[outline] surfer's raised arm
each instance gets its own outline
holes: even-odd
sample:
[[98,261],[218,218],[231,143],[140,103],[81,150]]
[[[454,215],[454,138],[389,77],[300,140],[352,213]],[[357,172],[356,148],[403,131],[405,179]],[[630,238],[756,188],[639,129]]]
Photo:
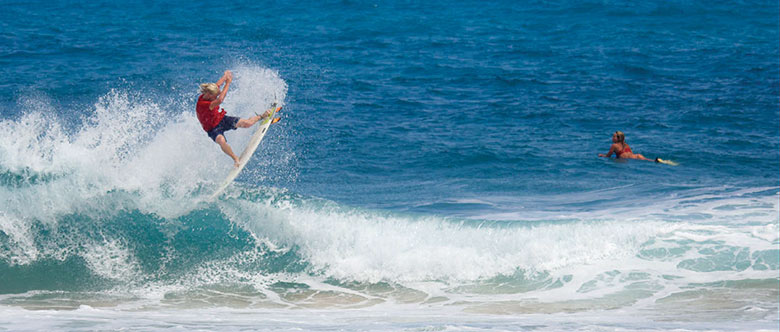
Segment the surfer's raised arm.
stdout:
[[223,85],[219,82],[224,80],[225,84],[218,96],[209,106],[210,110],[218,109],[219,106],[224,100],[228,91],[230,84],[232,81],[232,75],[230,71],[226,71],[222,78],[217,82],[217,86]]
[[216,83],[218,87],[222,85],[227,79],[229,76],[232,80],[232,73],[230,70],[226,70],[223,75]]

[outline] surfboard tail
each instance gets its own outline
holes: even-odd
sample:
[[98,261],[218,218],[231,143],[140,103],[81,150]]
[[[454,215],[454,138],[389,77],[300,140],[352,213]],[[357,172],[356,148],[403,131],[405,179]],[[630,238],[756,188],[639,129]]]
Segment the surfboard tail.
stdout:
[[676,166],[679,165],[678,163],[670,160],[665,160],[660,158],[656,158],[655,161],[656,163],[660,163],[672,166]]

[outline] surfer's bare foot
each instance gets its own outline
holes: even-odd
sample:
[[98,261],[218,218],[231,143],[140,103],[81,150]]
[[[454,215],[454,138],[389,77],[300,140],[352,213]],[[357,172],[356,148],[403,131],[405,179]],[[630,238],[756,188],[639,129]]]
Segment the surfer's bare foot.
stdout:
[[234,167],[237,168],[240,166],[240,162],[238,158],[237,158],[235,159],[234,160]]

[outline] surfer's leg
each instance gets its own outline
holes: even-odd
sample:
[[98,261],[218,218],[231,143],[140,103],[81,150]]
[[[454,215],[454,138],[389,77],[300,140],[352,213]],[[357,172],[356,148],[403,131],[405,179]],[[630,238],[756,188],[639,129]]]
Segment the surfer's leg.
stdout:
[[636,158],[639,159],[647,161],[654,161],[653,159],[649,159],[645,157],[641,154],[635,154]]
[[654,161],[654,160],[646,158],[641,154],[627,153],[625,153],[621,155],[621,158],[628,159],[635,159],[649,161]]
[[254,116],[247,119],[241,119],[237,122],[236,127],[241,128],[248,128],[250,127],[260,120],[266,117],[270,116],[271,113],[273,109],[270,109],[263,113],[264,114]]
[[264,117],[261,115],[256,115],[258,116],[254,116],[247,119],[240,119],[237,123],[236,127],[241,128],[249,128],[261,119]]
[[239,166],[239,159],[233,152],[231,147],[227,144],[226,140],[223,135],[218,135],[215,140],[216,143],[219,144],[223,152],[232,158],[234,162],[234,166],[237,167]]

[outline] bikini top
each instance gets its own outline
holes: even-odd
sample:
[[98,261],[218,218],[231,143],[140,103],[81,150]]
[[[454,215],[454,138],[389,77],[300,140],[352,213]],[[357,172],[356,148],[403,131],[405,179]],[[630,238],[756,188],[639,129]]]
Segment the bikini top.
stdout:
[[616,151],[616,156],[619,157],[624,153],[633,153],[630,147],[626,143],[624,146],[624,149],[620,151]]

